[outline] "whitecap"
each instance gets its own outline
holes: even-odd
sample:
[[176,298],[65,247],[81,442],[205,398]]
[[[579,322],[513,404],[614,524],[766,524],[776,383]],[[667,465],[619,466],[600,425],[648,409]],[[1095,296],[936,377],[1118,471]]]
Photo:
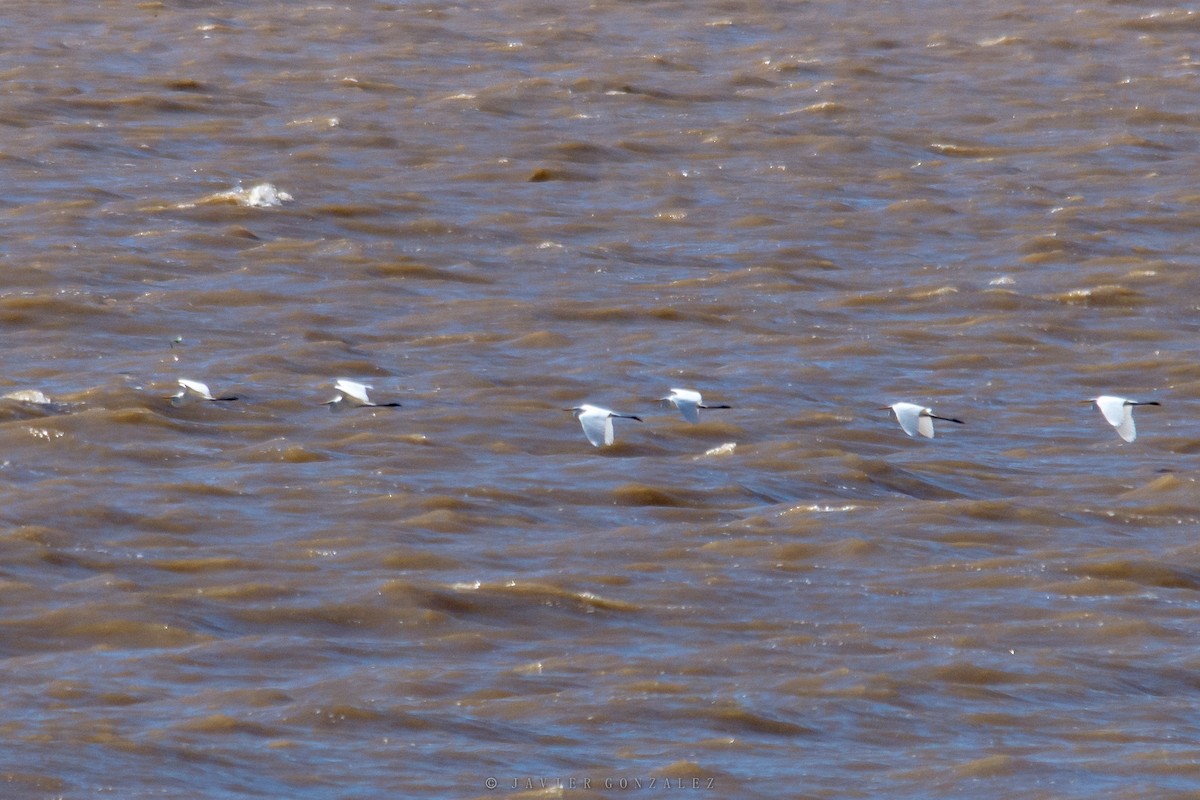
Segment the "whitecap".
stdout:
[[257,208],[281,206],[283,203],[292,201],[293,197],[288,193],[280,190],[271,183],[263,183],[244,191],[244,200],[238,200],[248,206]]
[[50,405],[52,402],[49,397],[39,390],[26,389],[22,390],[13,391],[0,396],[0,399],[39,405]]
[[270,183],[262,183],[245,189],[240,185],[232,189],[210,195],[194,203],[180,204],[180,208],[192,208],[199,205],[230,203],[253,208],[261,208],[276,207],[293,200],[293,196]]

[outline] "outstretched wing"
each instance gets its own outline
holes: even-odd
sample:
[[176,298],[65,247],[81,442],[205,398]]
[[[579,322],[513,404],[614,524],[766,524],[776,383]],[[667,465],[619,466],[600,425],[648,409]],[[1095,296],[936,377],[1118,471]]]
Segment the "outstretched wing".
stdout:
[[373,387],[343,378],[338,378],[335,384],[335,389],[347,397],[363,405],[369,404],[368,391]]
[[924,410],[918,413],[918,418],[917,429],[920,434],[927,438],[934,438],[933,419]]
[[1123,440],[1127,442],[1133,442],[1136,437],[1136,430],[1133,415],[1133,411],[1132,407],[1126,407],[1124,416],[1120,424],[1116,426],[1116,430]]
[[587,413],[579,415],[579,421],[588,440],[592,445],[597,447],[610,445],[614,442],[613,424],[610,416],[606,414]]
[[911,403],[897,403],[891,407],[900,425],[906,434],[911,437],[917,435],[920,418],[921,407]]
[[1110,396],[1099,396],[1094,401],[1108,423],[1116,429],[1121,438],[1127,442],[1132,442],[1136,437],[1136,430],[1132,413],[1132,409],[1125,398]]
[[686,398],[677,398],[673,401],[683,417],[691,423],[699,423],[699,400],[694,401]]
[[189,391],[202,398],[207,399],[213,398],[207,385],[201,382],[183,378],[179,378],[178,383],[185,391]]

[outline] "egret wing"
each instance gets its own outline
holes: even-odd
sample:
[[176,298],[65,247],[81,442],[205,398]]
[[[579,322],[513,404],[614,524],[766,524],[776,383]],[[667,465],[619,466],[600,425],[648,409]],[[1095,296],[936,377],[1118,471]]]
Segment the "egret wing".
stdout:
[[579,416],[579,421],[588,440],[592,445],[598,447],[612,444],[614,438],[612,421],[608,415],[586,413]]
[[923,413],[919,412],[917,427],[919,434],[927,438],[933,438],[934,434],[933,421],[931,417]]
[[680,398],[676,398],[674,402],[679,411],[686,420],[692,423],[699,423],[699,401],[693,401],[689,399]]
[[1100,396],[1095,398],[1094,402],[1108,423],[1113,426],[1124,441],[1131,442],[1136,438],[1136,430],[1133,418],[1132,406],[1126,398],[1111,396]]
[[918,431],[918,424],[920,417],[921,407],[910,403],[897,403],[892,406],[892,409],[895,414],[898,421],[905,433],[911,437],[917,435]]
[[338,378],[335,384],[335,389],[350,399],[352,399],[364,405],[369,404],[368,390],[374,387],[343,378]]
[[207,385],[201,382],[188,379],[180,378],[177,383],[186,391],[190,391],[205,399],[211,399],[212,396]]
[[1119,428],[1128,416],[1128,411],[1125,398],[1110,396],[1099,396],[1094,401],[1096,405],[1110,425]]
[[1127,442],[1133,442],[1136,438],[1136,430],[1131,406],[1126,411],[1126,412],[1120,424],[1115,427],[1120,437]]
[[702,402],[702,397],[700,393],[694,390],[682,388],[671,388],[672,398],[686,401],[694,403],[698,405]]

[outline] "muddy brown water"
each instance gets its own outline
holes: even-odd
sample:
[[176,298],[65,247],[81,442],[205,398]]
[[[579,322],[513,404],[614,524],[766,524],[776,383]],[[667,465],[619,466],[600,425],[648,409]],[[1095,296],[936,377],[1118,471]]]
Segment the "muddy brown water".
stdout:
[[[33,392],[0,401],[1,774],[4,797],[252,798],[483,797],[995,798],[1192,797],[1200,787],[1199,506],[1195,478],[1200,439],[1196,231],[1200,218],[1198,14],[1187,5],[1023,3],[497,3],[7,3],[0,28],[0,269],[1,393]],[[1125,444],[1085,400],[1105,392],[1162,403],[1137,410],[1138,439]],[[617,421],[615,446],[593,449],[566,408],[587,402],[643,417]],[[903,399],[965,421],[910,440],[882,407]],[[730,406],[691,425],[656,400],[678,385]],[[385,409],[328,410],[335,377],[367,382]],[[240,400],[175,407],[165,400],[182,376]]]

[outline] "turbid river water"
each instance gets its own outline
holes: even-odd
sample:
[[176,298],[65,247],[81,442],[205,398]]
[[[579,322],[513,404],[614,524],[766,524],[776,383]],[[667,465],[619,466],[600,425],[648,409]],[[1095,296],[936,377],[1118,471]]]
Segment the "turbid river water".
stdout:
[[[448,3],[24,2],[0,10],[0,577],[0,794],[7,798],[763,798],[1186,798],[1200,791],[1199,345],[1200,13],[1185,3],[736,2]],[[1137,409],[1138,438],[1126,443],[1087,400],[1105,394],[1161,403]],[[586,402],[642,418],[615,420],[615,445],[593,448],[569,410]],[[936,422],[936,438],[908,437],[886,407],[903,400],[965,423]],[[713,405],[694,425],[658,400],[673,387],[696,389]],[[382,408],[326,406],[338,377],[368,384]],[[181,377],[238,401],[171,404]]]

